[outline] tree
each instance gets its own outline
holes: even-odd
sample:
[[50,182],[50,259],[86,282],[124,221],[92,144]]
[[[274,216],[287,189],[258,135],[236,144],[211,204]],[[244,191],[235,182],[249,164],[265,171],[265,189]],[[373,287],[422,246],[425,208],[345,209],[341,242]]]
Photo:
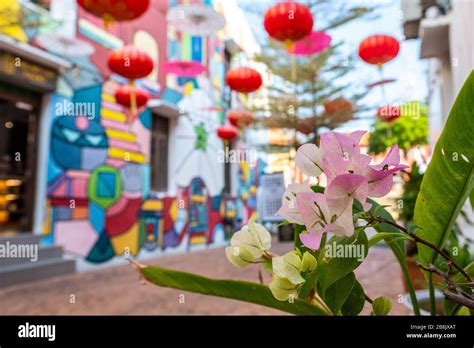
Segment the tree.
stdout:
[[388,148],[397,143],[399,148],[406,152],[415,146],[428,144],[428,107],[418,102],[414,101],[400,105],[400,117],[392,123],[388,123],[378,120],[375,121],[374,129],[371,133],[369,141],[369,152],[373,154],[383,153]]
[[[255,60],[265,64],[272,77],[272,84],[269,88],[269,102],[267,108],[254,110],[260,116],[257,123],[260,127],[269,128],[282,128],[294,131],[293,144],[280,146],[280,151],[287,152],[299,146],[297,131],[308,136],[308,141],[316,142],[321,129],[333,130],[348,121],[355,118],[363,108],[356,103],[365,95],[365,90],[358,90],[352,85],[341,83],[342,78],[355,68],[351,61],[356,57],[347,57],[342,55],[340,48],[343,42],[336,42],[319,54],[304,56],[297,56],[289,54],[281,43],[268,38],[260,54],[256,56]],[[325,0],[307,0],[302,2],[309,6],[312,11],[319,30],[327,31],[333,29],[370,13],[372,8],[358,6],[344,2],[337,2]],[[324,107],[325,103],[338,99],[350,101],[352,107],[326,112]]]

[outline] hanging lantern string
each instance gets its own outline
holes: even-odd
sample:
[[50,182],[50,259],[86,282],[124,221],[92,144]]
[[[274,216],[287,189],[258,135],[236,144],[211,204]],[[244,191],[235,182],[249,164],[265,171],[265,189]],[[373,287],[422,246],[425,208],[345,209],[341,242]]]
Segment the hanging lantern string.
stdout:
[[[388,101],[385,89],[384,83],[381,83],[380,85],[382,96],[383,103],[384,103],[389,113],[392,110],[388,102]],[[387,137],[390,138],[392,137],[392,126],[390,121],[387,126]],[[383,64],[379,64],[378,67],[379,74],[382,81],[383,81],[384,77],[383,70]]]
[[[381,83],[380,85],[383,102],[387,104],[388,102],[386,93],[384,83]],[[380,64],[378,66],[379,75],[382,82],[384,78],[383,70],[383,66],[384,65]]]

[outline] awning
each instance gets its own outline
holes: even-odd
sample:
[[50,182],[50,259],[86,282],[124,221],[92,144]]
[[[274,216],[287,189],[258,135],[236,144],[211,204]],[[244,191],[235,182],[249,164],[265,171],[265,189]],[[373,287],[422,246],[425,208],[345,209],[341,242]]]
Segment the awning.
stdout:
[[180,112],[179,108],[175,105],[165,101],[163,100],[155,99],[150,101],[149,100],[148,106],[151,110],[154,113],[161,116],[171,119],[175,119],[184,114]]
[[34,91],[42,93],[56,91],[57,85],[58,77],[70,69],[73,65],[66,60],[51,54],[43,50],[15,40],[9,37],[0,34],[0,79],[8,83]]
[[15,55],[26,59],[39,65],[50,68],[58,72],[63,72],[67,69],[69,69],[73,66],[70,62],[55,55],[49,53],[43,50],[25,43],[20,42],[13,39],[7,36],[0,34],[0,51],[3,50],[11,53]]
[[226,39],[224,43],[226,50],[232,55],[238,54],[239,53],[243,51],[241,47],[233,40],[231,39]]

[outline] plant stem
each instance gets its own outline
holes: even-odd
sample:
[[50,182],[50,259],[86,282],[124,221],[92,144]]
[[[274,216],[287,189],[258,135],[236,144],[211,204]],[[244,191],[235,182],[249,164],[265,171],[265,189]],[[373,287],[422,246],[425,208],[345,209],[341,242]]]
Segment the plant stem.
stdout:
[[443,250],[439,248],[435,245],[421,238],[404,227],[399,225],[394,222],[381,217],[374,217],[374,220],[380,222],[388,224],[397,228],[401,231],[408,235],[415,240],[415,242],[422,244],[430,248],[442,256],[458,270],[465,278],[468,282],[472,281],[470,277],[463,268],[456,263],[450,256],[450,255]]
[[[402,248],[396,243],[392,240],[387,241],[387,242],[398,262],[402,271],[403,276],[405,280],[410,298],[412,302],[413,311],[416,316],[420,316],[421,315],[417,297],[412,281],[410,277],[406,260],[406,256]],[[370,225],[374,221],[373,217],[371,218],[363,218],[368,222],[364,229]]]
[[429,292],[430,302],[430,311],[432,316],[436,316],[436,305],[435,292],[433,280],[433,275],[430,271],[430,273],[428,273]]
[[401,249],[399,247],[399,253],[401,254],[398,258],[406,283],[410,297],[411,301],[412,301],[413,311],[416,316],[420,316],[421,314],[415,289],[409,273],[407,264]]
[[324,232],[321,237],[321,240],[319,250],[317,251],[317,255],[316,257],[318,262],[320,262],[320,261],[323,256],[324,250],[326,244],[327,238],[327,234],[328,233]]
[[368,295],[364,293],[365,300],[371,304],[373,303],[373,301]]
[[312,296],[313,294],[312,301],[313,301],[318,305],[324,309],[328,314],[329,315],[334,315],[330,308],[327,305],[322,299],[316,292],[313,292]]
[[418,266],[429,273],[436,274],[443,278],[446,283],[446,287],[443,291],[446,298],[459,304],[467,307],[474,311],[474,294],[466,291],[455,282],[451,277],[451,265],[447,272],[443,272],[431,264],[427,267],[417,262]]

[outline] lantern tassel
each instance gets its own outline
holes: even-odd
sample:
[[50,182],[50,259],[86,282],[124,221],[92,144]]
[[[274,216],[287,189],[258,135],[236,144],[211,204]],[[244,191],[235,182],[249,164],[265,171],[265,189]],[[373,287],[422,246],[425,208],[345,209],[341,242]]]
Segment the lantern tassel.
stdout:
[[102,17],[104,28],[107,30],[105,31],[109,31],[110,27],[115,23],[115,18],[111,15],[107,13],[102,16]]
[[283,42],[284,48],[288,51],[292,51],[294,49],[295,43],[293,40],[289,39],[288,39]]
[[131,100],[131,107],[130,107],[132,115],[134,116],[137,111],[137,101],[135,89],[135,84],[134,80],[129,80],[129,84],[131,88],[131,92],[130,96]]

